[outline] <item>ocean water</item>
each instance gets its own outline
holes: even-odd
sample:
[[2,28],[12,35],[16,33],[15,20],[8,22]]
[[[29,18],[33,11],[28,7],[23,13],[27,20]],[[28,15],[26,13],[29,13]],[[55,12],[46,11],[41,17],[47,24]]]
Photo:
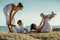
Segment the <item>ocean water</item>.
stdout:
[[[0,26],[0,32],[8,32],[9,30],[7,26]],[[29,30],[27,31],[30,31],[30,26],[25,27]]]
[[8,32],[8,27],[6,26],[0,26],[0,33],[1,31]]
[[[7,26],[0,26],[0,32],[8,32],[9,31]],[[52,26],[52,28],[60,28],[60,26]],[[27,26],[28,30],[29,32],[30,30],[30,26]]]

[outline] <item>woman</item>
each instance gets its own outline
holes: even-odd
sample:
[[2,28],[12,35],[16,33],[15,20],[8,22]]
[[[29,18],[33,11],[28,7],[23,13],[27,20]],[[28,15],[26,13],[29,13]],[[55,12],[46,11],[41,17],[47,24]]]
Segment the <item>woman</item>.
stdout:
[[7,4],[3,9],[4,15],[5,13],[6,21],[7,26],[8,24],[9,32],[13,32],[12,25],[15,25],[15,21],[14,17],[16,13],[17,11],[18,13],[18,11],[23,9],[23,5],[20,3],[18,3],[17,7],[15,4],[11,3],[12,4]]
[[55,14],[56,15],[53,11],[52,14],[50,14],[46,15],[45,22],[44,28],[40,31],[43,32],[51,32],[52,31],[52,27],[50,26],[49,22],[54,16],[55,18]]
[[53,18],[53,16],[54,18],[56,14],[53,12],[51,12],[53,13],[45,16],[42,12],[40,16],[42,17],[42,19],[41,23],[38,27],[37,29],[36,26],[37,28],[36,24],[31,24],[31,30],[35,30],[37,32],[51,32],[52,30],[52,28],[48,22],[49,22],[49,20]]

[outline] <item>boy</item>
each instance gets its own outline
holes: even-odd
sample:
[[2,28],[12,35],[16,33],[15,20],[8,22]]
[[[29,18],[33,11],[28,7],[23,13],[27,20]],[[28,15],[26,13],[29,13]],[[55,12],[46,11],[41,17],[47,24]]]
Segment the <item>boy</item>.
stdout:
[[15,29],[17,33],[27,33],[28,31],[28,29],[26,28],[24,28],[24,26],[22,22],[22,20],[18,20],[17,24],[20,26],[18,27],[15,26],[14,29]]

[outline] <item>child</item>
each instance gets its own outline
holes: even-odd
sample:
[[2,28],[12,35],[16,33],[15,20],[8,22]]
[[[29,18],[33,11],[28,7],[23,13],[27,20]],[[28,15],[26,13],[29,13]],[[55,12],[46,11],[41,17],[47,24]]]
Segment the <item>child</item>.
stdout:
[[18,23],[19,27],[14,26],[16,27],[14,27],[17,33],[27,33],[28,31],[28,29],[26,28],[24,28],[24,26],[22,22],[22,20],[18,20],[17,25]]

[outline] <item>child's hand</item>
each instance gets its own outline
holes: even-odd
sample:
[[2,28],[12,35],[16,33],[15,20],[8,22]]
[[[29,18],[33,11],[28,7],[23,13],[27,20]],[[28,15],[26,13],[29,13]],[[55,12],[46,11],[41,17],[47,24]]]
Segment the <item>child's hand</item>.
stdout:
[[28,33],[28,29],[26,28],[24,28],[26,35]]
[[53,12],[52,10],[52,15],[57,15]]
[[56,14],[52,11],[52,15],[54,18]]

